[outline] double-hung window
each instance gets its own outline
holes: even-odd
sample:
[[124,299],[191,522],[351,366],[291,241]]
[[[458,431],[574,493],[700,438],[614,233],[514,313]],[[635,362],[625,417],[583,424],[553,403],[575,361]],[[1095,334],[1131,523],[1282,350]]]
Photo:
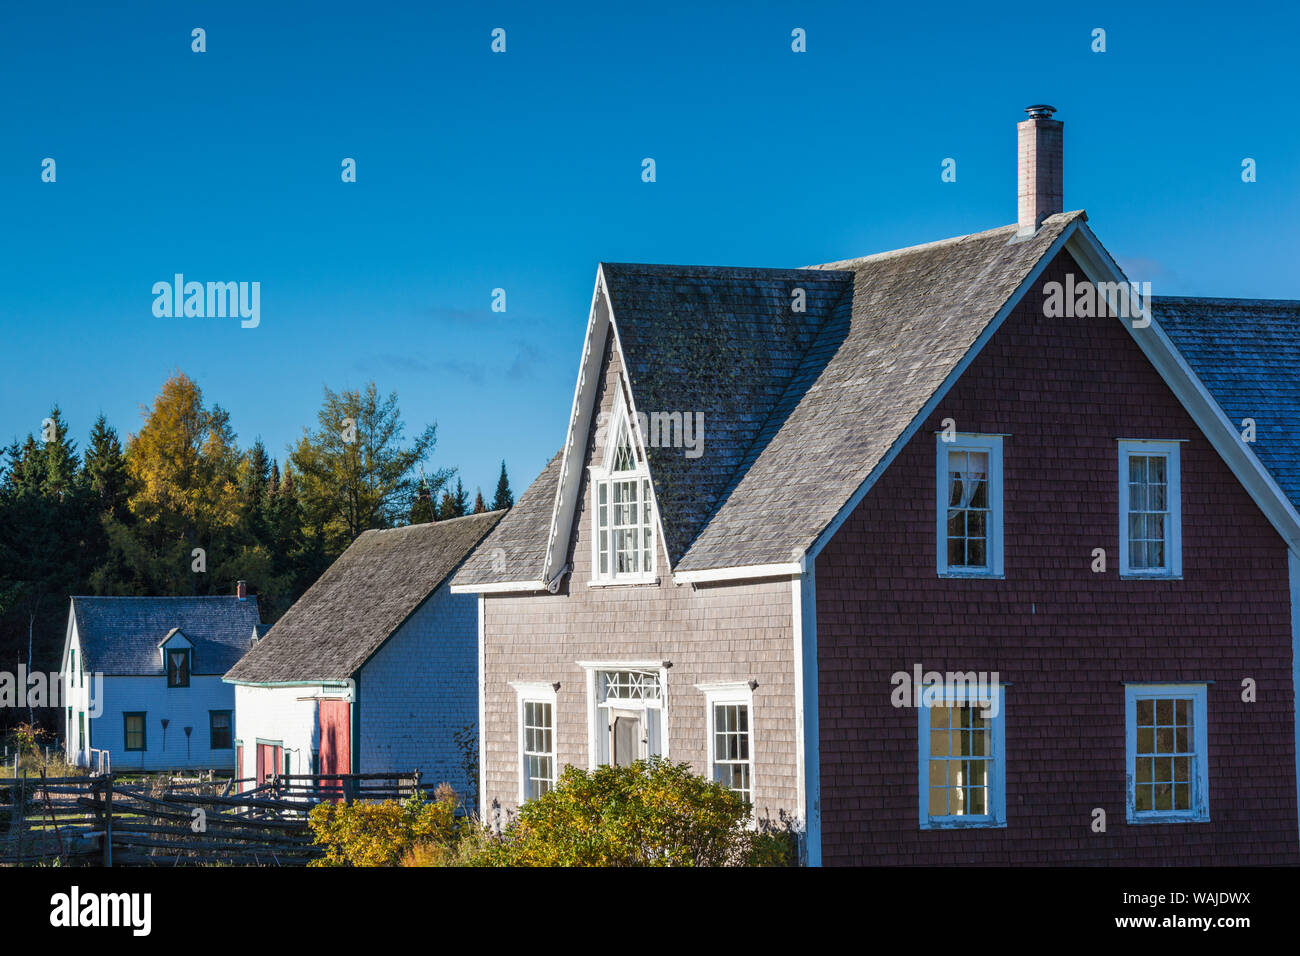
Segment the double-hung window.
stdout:
[[534,682],[514,683],[518,699],[519,772],[520,778],[519,797],[520,803],[542,796],[556,785],[555,717],[556,707],[556,692],[553,684]]
[[124,750],[129,751],[146,751],[146,712],[126,712],[123,714],[124,720]]
[[1122,576],[1180,577],[1182,573],[1181,548],[1181,506],[1178,442],[1124,440],[1119,443],[1119,497],[1120,571]]
[[1126,722],[1127,818],[1130,823],[1196,822],[1208,820],[1207,684],[1163,685],[1130,684],[1125,689]]
[[937,565],[939,574],[945,576],[1000,577],[1003,573],[1002,437],[994,435],[941,435],[937,436],[936,512],[937,516]]
[[696,685],[706,696],[706,723],[708,739],[709,770],[711,778],[734,792],[747,803],[753,804],[753,771],[754,763],[752,690],[746,682]]
[[641,583],[653,581],[656,562],[655,524],[652,489],[647,465],[643,457],[638,456],[628,416],[623,412],[615,416],[611,440],[605,449],[601,465],[590,468],[592,492],[592,509],[595,532],[593,543],[593,583]]
[[1005,748],[1004,695],[1002,686],[977,684],[927,689],[917,703],[919,739],[919,821],[922,829],[966,827],[996,827],[1005,825]]
[[229,749],[233,746],[232,727],[232,712],[228,710],[214,710],[209,712],[210,718],[210,749],[215,750]]

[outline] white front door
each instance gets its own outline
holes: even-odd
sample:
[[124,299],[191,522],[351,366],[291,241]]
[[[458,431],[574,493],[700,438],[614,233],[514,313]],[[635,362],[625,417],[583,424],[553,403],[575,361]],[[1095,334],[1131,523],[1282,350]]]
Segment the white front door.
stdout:
[[634,710],[609,709],[609,742],[610,764],[617,766],[630,766],[634,761],[646,759],[648,742],[645,729],[644,711]]

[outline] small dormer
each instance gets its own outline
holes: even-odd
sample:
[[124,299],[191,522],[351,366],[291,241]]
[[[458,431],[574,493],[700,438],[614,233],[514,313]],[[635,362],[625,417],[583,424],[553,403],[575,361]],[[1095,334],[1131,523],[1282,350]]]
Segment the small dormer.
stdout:
[[160,661],[166,675],[168,687],[189,687],[192,672],[194,643],[178,628],[173,628],[158,645]]

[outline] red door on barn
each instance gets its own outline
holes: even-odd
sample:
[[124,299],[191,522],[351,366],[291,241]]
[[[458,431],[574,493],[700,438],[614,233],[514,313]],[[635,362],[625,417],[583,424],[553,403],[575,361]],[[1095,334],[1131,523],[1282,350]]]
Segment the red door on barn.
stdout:
[[257,761],[257,787],[270,782],[272,778],[282,770],[281,766],[283,750],[282,745],[258,742],[256,751]]
[[[318,701],[320,734],[319,757],[319,773],[323,775],[332,774],[347,774],[351,772],[350,705],[348,701],[335,699],[322,699]],[[339,789],[335,792],[342,792],[336,781],[321,780],[322,788]]]

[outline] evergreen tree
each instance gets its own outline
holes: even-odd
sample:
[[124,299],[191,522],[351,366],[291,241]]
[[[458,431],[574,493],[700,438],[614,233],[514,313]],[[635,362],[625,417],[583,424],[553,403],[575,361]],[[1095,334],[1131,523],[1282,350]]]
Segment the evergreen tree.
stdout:
[[101,412],[92,428],[90,444],[85,454],[84,469],[88,483],[99,513],[120,518],[126,515],[127,489],[128,475],[125,456],[116,430],[109,426],[105,417]]
[[476,490],[476,495],[472,513],[476,515],[487,512],[487,508],[483,498],[481,488]]
[[75,443],[67,439],[68,430],[60,409],[56,403],[43,429],[44,486],[47,493],[60,498],[72,491],[72,486],[77,477],[79,466]]
[[412,505],[409,515],[409,524],[422,524],[436,520],[435,506],[430,488],[427,480],[422,473],[416,498]]
[[[325,398],[317,417],[319,428],[314,432],[304,429],[304,435],[293,448],[290,458],[299,478],[299,492],[306,522],[325,536],[325,549],[336,556],[366,529],[391,527],[408,516],[419,489],[414,469],[430,455],[436,443],[436,426],[427,426],[407,448],[402,443],[404,428],[395,392],[382,399],[372,381],[363,392],[325,390]],[[442,470],[428,477],[432,494],[450,478],[451,470]]]
[[514,497],[511,490],[504,460],[502,460],[500,474],[491,510],[503,510],[512,507],[514,503]]
[[437,520],[446,520],[466,516],[469,506],[468,497],[459,478],[454,492],[446,490],[439,502]]

